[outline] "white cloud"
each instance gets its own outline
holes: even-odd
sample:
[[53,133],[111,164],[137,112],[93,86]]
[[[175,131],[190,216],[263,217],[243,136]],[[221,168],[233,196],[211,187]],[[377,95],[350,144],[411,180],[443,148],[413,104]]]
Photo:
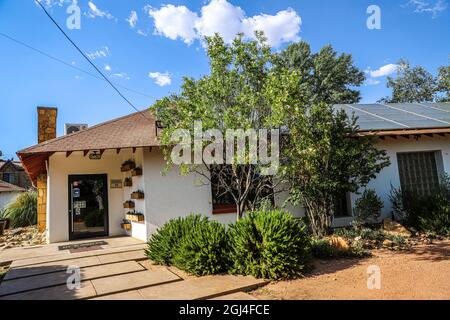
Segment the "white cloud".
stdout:
[[368,78],[365,82],[365,84],[366,86],[377,85],[381,83],[380,81],[372,78]]
[[143,31],[144,30],[139,29],[135,32],[138,34],[142,36],[147,37],[148,35],[148,33]]
[[419,13],[426,13],[431,14],[433,18],[435,18],[442,12],[446,10],[448,6],[446,1],[444,0],[439,0],[437,1],[433,4],[420,0],[410,0],[402,7],[410,7],[414,8],[414,12]]
[[87,56],[90,58],[88,59],[94,60],[98,58],[104,58],[110,56],[110,52],[108,47],[106,46],[105,46],[101,49],[97,50],[93,52],[87,53]]
[[398,65],[394,64],[388,64],[381,67],[377,70],[372,70],[369,68],[367,68],[365,72],[371,76],[373,78],[377,78],[387,76],[392,74],[396,72],[398,68]]
[[106,64],[104,68],[104,70],[109,72],[113,70],[112,69],[110,65]]
[[76,0],[35,0],[35,2],[40,2],[45,6],[48,8],[51,8],[55,6],[61,7],[65,5],[71,4],[71,3]]
[[90,18],[94,18],[98,17],[102,18],[106,18],[109,20],[115,19],[115,17],[111,14],[109,12],[100,10],[92,1],[89,1],[88,4],[89,10],[85,15]]
[[111,75],[113,76],[111,77],[114,77],[126,80],[130,80],[130,77],[126,74],[128,73],[115,73]]
[[129,18],[124,20],[126,20],[129,23],[130,27],[134,29],[136,27],[138,19],[138,16],[136,11],[131,11]]
[[185,6],[175,6],[170,4],[162,7],[158,10],[148,9],[148,14],[154,19],[155,27],[155,33],[161,35],[168,37],[170,39],[175,40],[179,38],[183,40],[186,44],[191,44],[197,37],[194,27],[198,17],[196,13],[192,12]]
[[186,43],[191,44],[196,40],[201,39],[206,36],[211,36],[217,32],[228,42],[232,41],[235,37],[237,33],[242,33],[248,38],[254,38],[254,32],[257,30],[263,30],[268,40],[268,44],[274,47],[278,47],[282,43],[299,40],[299,36],[301,23],[301,18],[294,10],[289,8],[279,12],[274,15],[262,14],[250,17],[246,17],[245,12],[239,7],[233,5],[226,0],[212,0],[207,4],[202,7],[199,14],[189,10],[186,6],[163,5],[159,10],[148,6],[144,8],[149,15],[154,19],[155,33],[166,37],[173,40],[180,39]]
[[157,72],[150,72],[149,75],[150,78],[155,80],[155,83],[161,87],[166,86],[171,84],[171,78],[169,73],[167,72],[163,73]]

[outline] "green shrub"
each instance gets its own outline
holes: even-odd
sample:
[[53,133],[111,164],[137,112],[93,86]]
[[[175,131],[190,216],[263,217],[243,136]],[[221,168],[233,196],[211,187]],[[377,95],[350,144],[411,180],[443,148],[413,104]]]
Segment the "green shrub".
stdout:
[[178,249],[185,235],[190,233],[194,226],[205,223],[208,219],[199,215],[188,215],[190,216],[174,219],[169,221],[150,237],[146,253],[147,257],[156,264],[165,265],[173,265],[173,260],[175,253]]
[[243,218],[229,228],[230,248],[231,274],[252,275],[258,278],[279,279],[283,279],[294,278],[302,275],[309,260],[309,252],[310,240],[305,230],[305,226],[291,215],[287,213],[277,210],[271,211],[260,211],[249,213]]
[[211,274],[216,274],[226,272],[229,264],[228,257],[229,251],[226,230],[224,226],[218,222],[209,221],[195,225],[182,240],[175,254],[173,261],[174,265],[183,270],[195,275],[200,276]]
[[10,220],[10,228],[16,228],[32,226],[37,224],[37,191],[29,191],[20,194],[16,199],[9,203],[2,213],[2,218],[6,218]]
[[382,201],[376,194],[375,190],[370,189],[366,189],[360,198],[355,201],[355,206],[354,210],[355,220],[354,222],[358,225],[363,225],[368,223],[371,224],[378,222],[381,214],[381,210],[384,206]]
[[311,243],[311,251],[314,257],[318,259],[348,258],[358,258],[370,256],[370,252],[363,248],[363,243],[359,242],[354,242],[350,244],[350,249],[344,250],[338,248],[330,244],[329,240],[325,238],[319,239],[313,239]]
[[422,194],[413,190],[402,190],[393,188],[390,195],[394,214],[398,219],[408,226],[412,227],[420,231],[426,232],[430,232],[442,235],[450,235],[450,179],[445,175],[440,186],[430,194]]
[[359,237],[364,240],[368,240],[381,241],[385,240],[386,236],[385,232],[384,231],[380,229],[362,228],[361,229],[357,228],[340,228],[334,230],[334,234],[338,236],[340,236],[346,239],[353,239]]

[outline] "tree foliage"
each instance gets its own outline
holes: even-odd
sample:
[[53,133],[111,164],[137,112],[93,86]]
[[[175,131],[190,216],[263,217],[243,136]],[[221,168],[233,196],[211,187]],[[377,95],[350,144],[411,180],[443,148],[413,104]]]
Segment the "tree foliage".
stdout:
[[386,103],[406,103],[444,101],[450,101],[450,66],[444,66],[439,69],[439,74],[436,78],[428,71],[424,67],[420,66],[411,67],[409,62],[403,59],[398,62],[397,74],[396,77],[388,77],[387,83],[387,87],[392,89],[392,96],[383,98],[379,101]]
[[282,66],[300,72],[299,83],[308,85],[314,100],[323,102],[328,104],[351,103],[357,103],[360,99],[360,92],[354,88],[361,85],[365,79],[364,73],[355,66],[351,55],[345,54],[338,55],[336,51],[329,44],[316,53],[312,53],[309,43],[303,41],[289,45],[286,49],[280,53],[278,63]]

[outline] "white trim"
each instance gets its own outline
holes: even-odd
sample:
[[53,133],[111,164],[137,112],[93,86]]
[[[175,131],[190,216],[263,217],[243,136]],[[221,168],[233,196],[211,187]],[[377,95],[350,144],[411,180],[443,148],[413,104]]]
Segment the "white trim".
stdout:
[[408,128],[410,128],[410,127],[406,125],[396,121],[385,118],[374,113],[372,113],[368,111],[361,109],[358,108],[350,105],[349,104],[345,104],[345,106],[349,107],[349,108],[357,110],[361,112],[365,113],[383,120],[386,121],[397,124],[398,125]]

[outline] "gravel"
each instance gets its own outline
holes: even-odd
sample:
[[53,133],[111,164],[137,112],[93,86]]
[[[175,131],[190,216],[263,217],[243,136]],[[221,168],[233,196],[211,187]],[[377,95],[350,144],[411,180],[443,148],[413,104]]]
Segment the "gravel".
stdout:
[[[344,259],[321,261],[316,261],[314,271],[305,278],[292,281],[282,281],[270,284],[253,292],[252,295],[259,299],[308,300],[345,300],[349,299],[366,300],[372,299],[376,300],[409,299],[417,300],[434,299],[450,300],[450,240],[435,241],[431,244],[423,244],[415,246],[407,251],[394,251],[383,249],[372,251],[373,256],[366,259]],[[368,266],[379,266],[381,273],[381,289],[368,289]]]

